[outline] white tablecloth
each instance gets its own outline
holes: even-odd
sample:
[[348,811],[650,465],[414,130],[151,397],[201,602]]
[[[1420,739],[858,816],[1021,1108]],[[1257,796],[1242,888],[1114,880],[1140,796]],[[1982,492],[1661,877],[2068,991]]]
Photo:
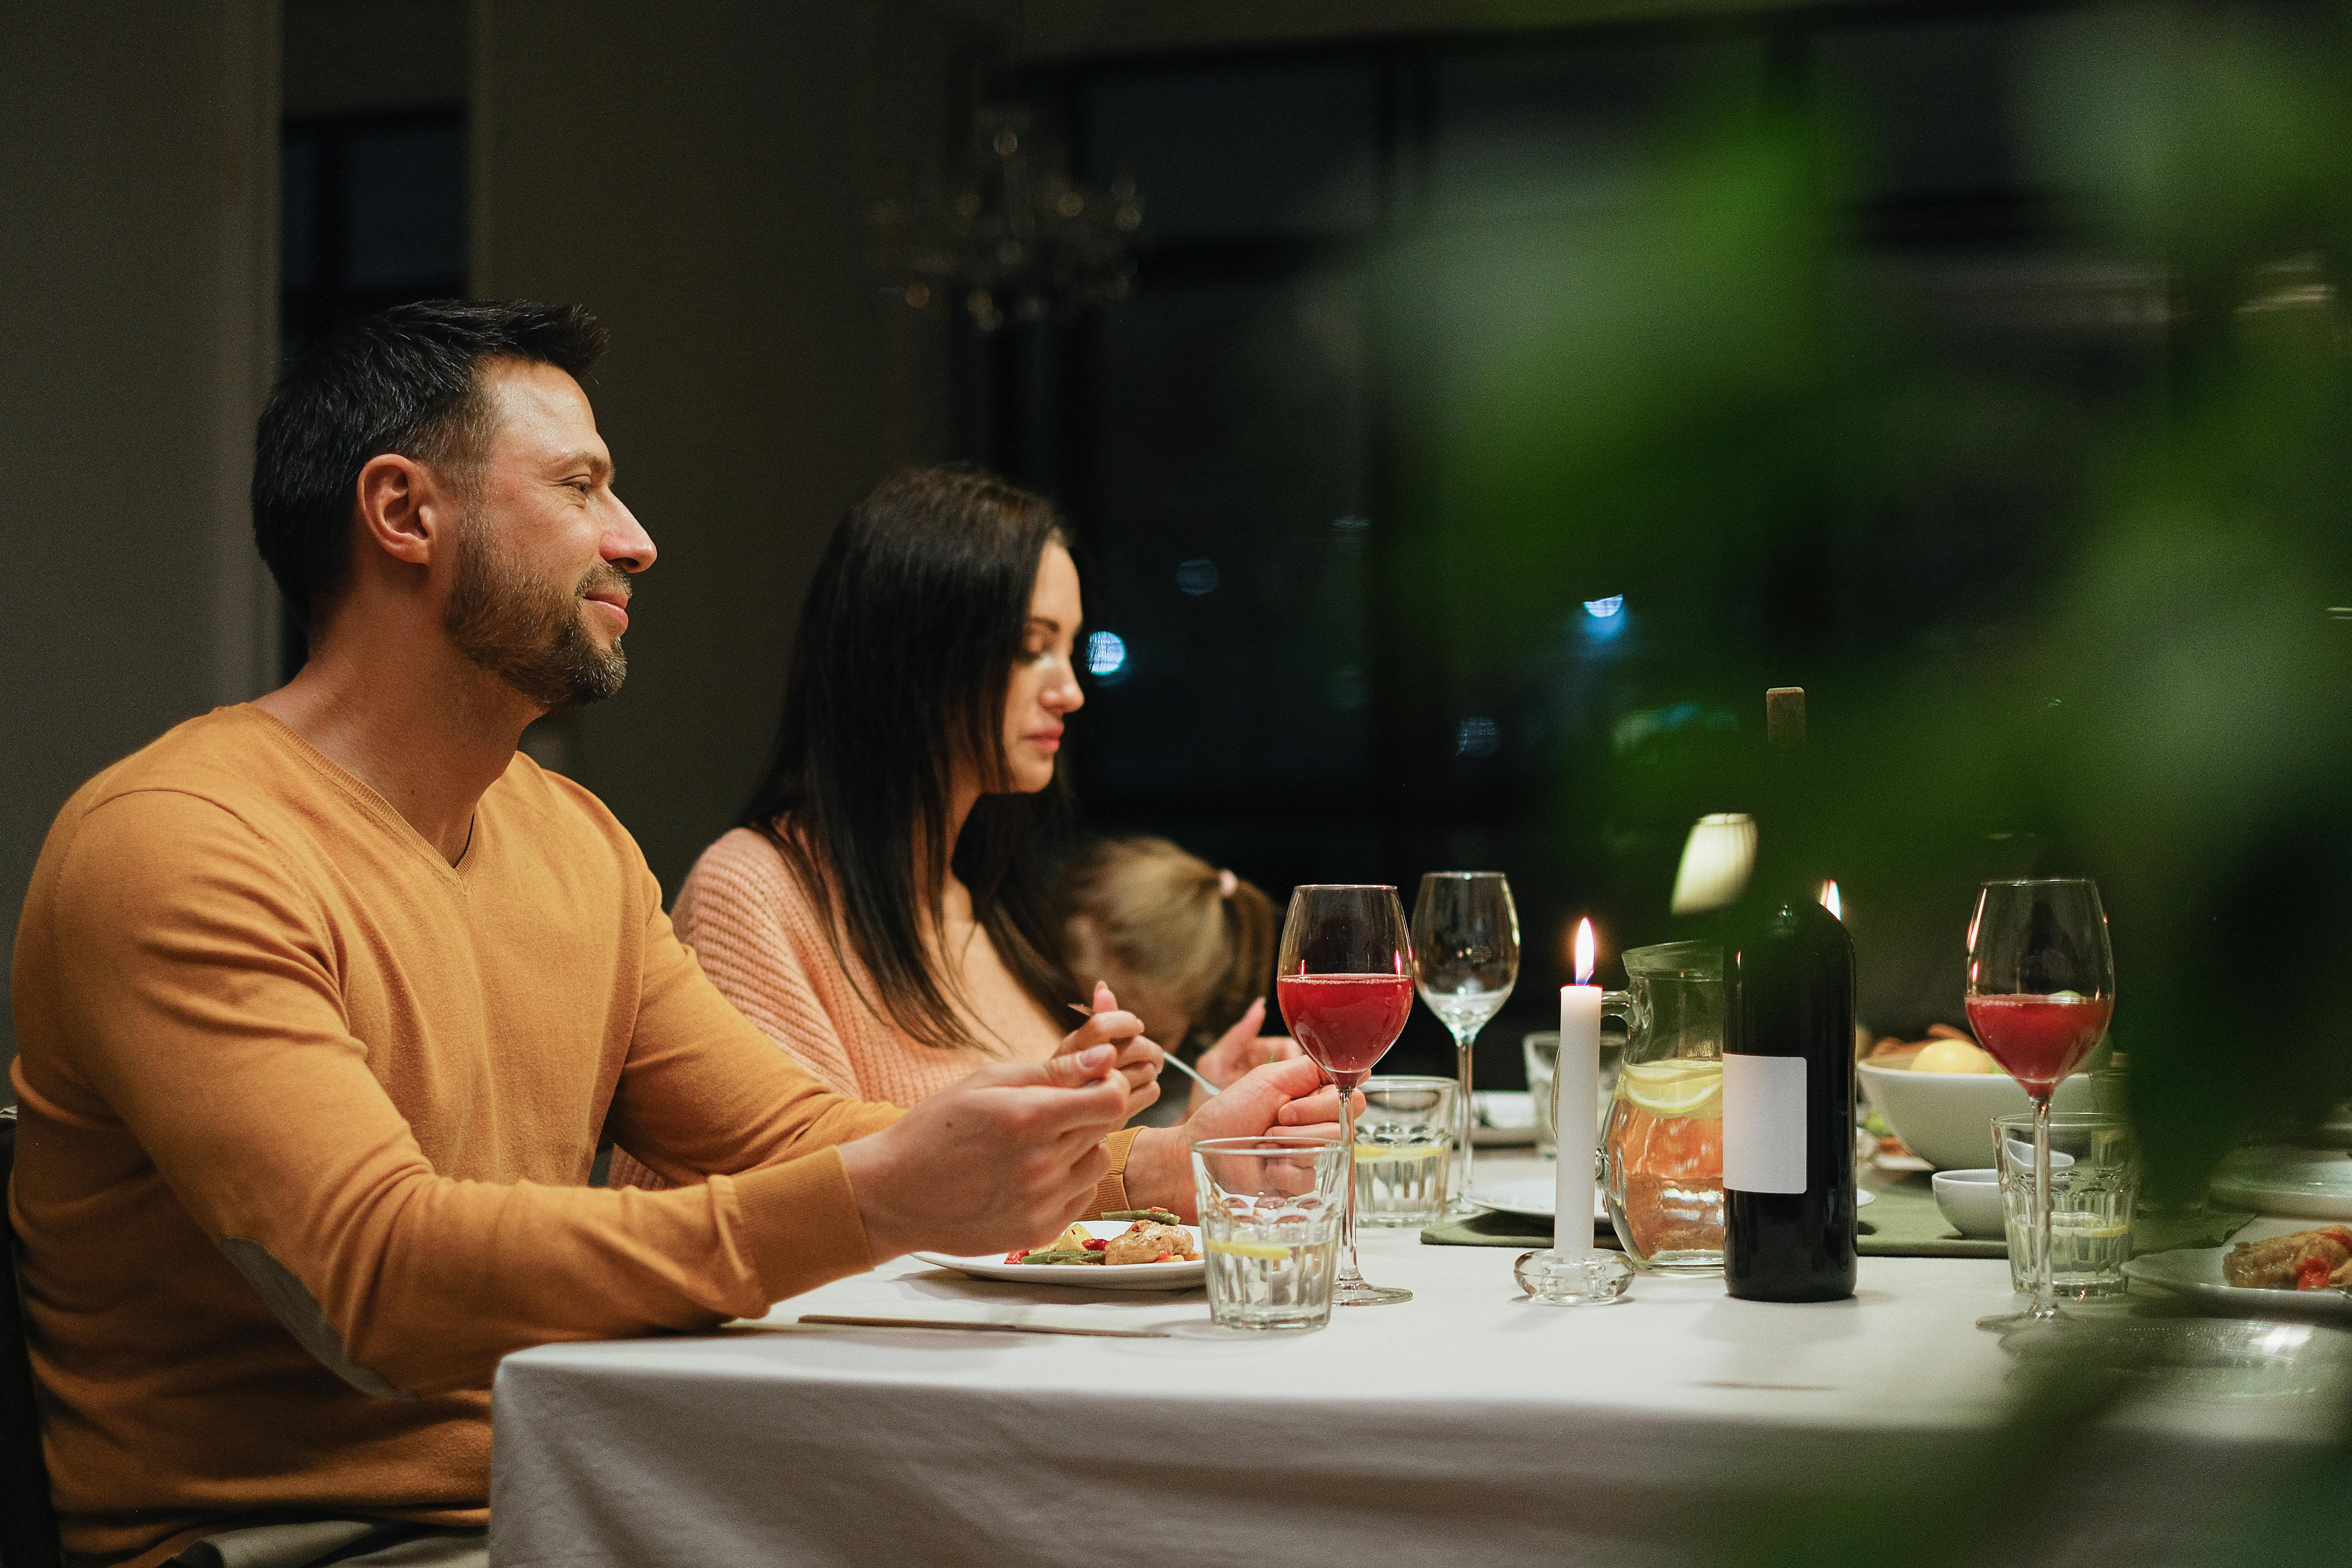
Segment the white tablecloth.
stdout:
[[[2011,1302],[2002,1261],[1865,1258],[1853,1301],[1808,1307],[1733,1301],[1717,1279],[1639,1279],[1628,1302],[1599,1309],[1540,1309],[1517,1292],[1509,1249],[1421,1247],[1413,1232],[1366,1232],[1366,1274],[1417,1292],[1411,1304],[1342,1310],[1318,1334],[1248,1335],[1214,1330],[1202,1293],[1137,1295],[984,1283],[905,1261],[783,1303],[765,1322],[709,1336],[544,1347],[508,1358],[496,1384],[492,1550],[499,1568],[564,1564],[1102,1563],[1697,1563],[1725,1561],[1714,1532],[1759,1500],[1832,1506],[1866,1480],[1916,1491],[1920,1529],[1958,1529],[1972,1500],[1944,1494],[1938,1455],[2006,1410],[2011,1362],[1972,1321]],[[2164,1402],[2141,1409],[2099,1458],[2069,1453],[2059,1478],[2074,1520],[2139,1562],[2193,1561],[2181,1531],[2227,1506],[2236,1489],[2328,1430],[2332,1401],[2265,1399]],[[802,1312],[1171,1328],[1167,1341],[796,1326]]]

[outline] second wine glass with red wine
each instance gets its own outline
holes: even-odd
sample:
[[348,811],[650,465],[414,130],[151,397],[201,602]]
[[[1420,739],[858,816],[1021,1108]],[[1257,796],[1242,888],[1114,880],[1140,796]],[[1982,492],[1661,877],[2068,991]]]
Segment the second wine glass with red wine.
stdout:
[[2032,1103],[2034,1143],[2034,1300],[2027,1312],[1986,1318],[1978,1326],[2000,1330],[2060,1319],[2053,1289],[2052,1167],[2050,1131],[2051,1100],[2056,1089],[2094,1049],[2107,1029],[2114,1005],[2114,967],[2105,917],[2095,882],[2081,878],[1987,881],[1969,929],[1966,1012],[1982,1047],[2026,1090]]
[[1283,932],[1277,968],[1277,999],[1293,1037],[1339,1089],[1343,1136],[1349,1152],[1348,1201],[1334,1306],[1392,1303],[1411,1300],[1410,1290],[1373,1286],[1363,1279],[1357,1263],[1354,1176],[1355,1132],[1352,1096],[1399,1036],[1414,1003],[1413,954],[1404,914],[1392,885],[1306,885],[1294,889]]

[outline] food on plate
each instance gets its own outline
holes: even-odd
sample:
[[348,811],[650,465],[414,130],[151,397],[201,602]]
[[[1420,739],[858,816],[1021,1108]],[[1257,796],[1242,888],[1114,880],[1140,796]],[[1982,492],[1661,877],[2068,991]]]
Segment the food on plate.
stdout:
[[2261,1241],[2238,1244],[2222,1260],[2224,1279],[2230,1285],[2247,1288],[2307,1290],[2352,1287],[2352,1231],[2340,1226],[2290,1233]]
[[1105,1252],[1106,1261],[1111,1265],[1195,1260],[1199,1257],[1189,1232],[1176,1225],[1139,1220],[1131,1225],[1126,1232],[1110,1239]]
[[1915,1072],[1958,1074],[1995,1074],[2001,1070],[1990,1054],[1972,1042],[1947,1037],[1930,1039],[1911,1058],[1910,1070]]
[[1177,1215],[1165,1209],[1115,1211],[1104,1218],[1133,1220],[1127,1230],[1113,1237],[1094,1237],[1083,1223],[1074,1224],[1045,1247],[1016,1249],[1003,1258],[1007,1265],[1034,1265],[1118,1266],[1172,1261],[1192,1261],[1200,1258],[1192,1236]]

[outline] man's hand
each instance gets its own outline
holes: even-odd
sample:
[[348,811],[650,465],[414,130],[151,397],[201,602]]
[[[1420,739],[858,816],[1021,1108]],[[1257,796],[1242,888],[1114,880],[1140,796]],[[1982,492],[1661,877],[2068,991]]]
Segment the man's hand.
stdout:
[[1168,1208],[1197,1223],[1197,1202],[1190,1160],[1191,1144],[1201,1139],[1275,1134],[1337,1140],[1341,1134],[1337,1087],[1325,1083],[1318,1066],[1302,1057],[1261,1066],[1211,1100],[1203,1110],[1178,1127],[1145,1130],[1135,1139],[1124,1177],[1130,1203]]
[[1100,1141],[1126,1121],[1130,1083],[1115,1066],[1116,1047],[1100,1043],[1046,1061],[987,1068],[922,1100],[901,1120],[879,1132],[840,1146],[876,1264],[920,1247],[967,1256],[1005,1251],[1046,1241],[1087,1211],[1109,1163]]
[[1106,1041],[1118,1047],[1118,1067],[1130,1087],[1127,1116],[1130,1119],[1156,1101],[1160,1091],[1158,1080],[1165,1058],[1161,1047],[1143,1036],[1144,1024],[1138,1016],[1118,1009],[1114,994],[1107,984],[1098,981],[1093,995],[1093,1014],[1084,1025],[1064,1038],[1055,1055],[1072,1055]]

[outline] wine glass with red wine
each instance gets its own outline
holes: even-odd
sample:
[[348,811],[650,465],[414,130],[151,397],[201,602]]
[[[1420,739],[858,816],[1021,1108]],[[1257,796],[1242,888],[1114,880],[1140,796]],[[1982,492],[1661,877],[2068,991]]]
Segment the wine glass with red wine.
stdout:
[[1277,969],[1277,999],[1292,1036],[1340,1091],[1343,1136],[1349,1153],[1341,1265],[1332,1295],[1334,1305],[1388,1304],[1411,1300],[1410,1290],[1372,1286],[1362,1279],[1357,1263],[1352,1095],[1395,1041],[1411,1012],[1414,996],[1413,952],[1403,911],[1392,886],[1308,885],[1294,889],[1283,933]]
[[2095,884],[2085,878],[1987,881],[1968,932],[1969,964],[1965,1010],[1982,1047],[2028,1092],[2033,1109],[2036,1294],[2028,1311],[1981,1319],[1979,1327],[2000,1329],[2062,1319],[2053,1285],[2050,1120],[2053,1093],[2100,1042],[2112,1017],[2115,979],[2107,925]]

